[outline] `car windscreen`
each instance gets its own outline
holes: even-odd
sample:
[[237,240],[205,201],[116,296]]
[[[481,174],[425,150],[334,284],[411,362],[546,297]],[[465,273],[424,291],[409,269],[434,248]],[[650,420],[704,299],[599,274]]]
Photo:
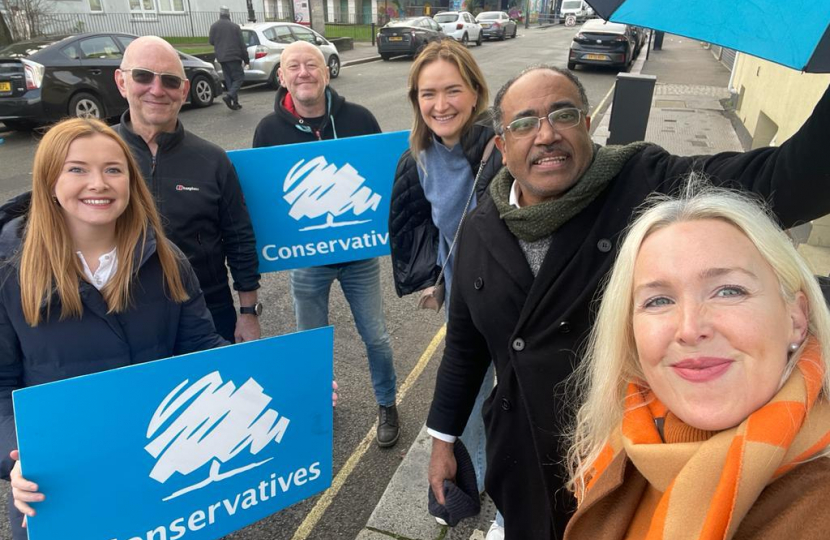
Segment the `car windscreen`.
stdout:
[[455,22],[458,18],[458,14],[439,14],[434,17],[435,21],[440,24],[444,23],[448,23]]
[[483,12],[476,17],[477,20],[496,20],[500,18],[500,12]]
[[12,44],[0,49],[0,57],[9,58],[25,58],[53,44],[55,41],[43,41],[33,42],[20,42]]
[[414,26],[418,26],[419,19],[415,18],[410,19],[406,19],[396,20],[391,21],[386,25],[389,27],[397,27]]

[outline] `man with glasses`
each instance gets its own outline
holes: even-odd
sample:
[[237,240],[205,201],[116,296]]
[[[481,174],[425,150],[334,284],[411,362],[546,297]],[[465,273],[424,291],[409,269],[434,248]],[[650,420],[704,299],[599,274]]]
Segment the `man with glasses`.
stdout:
[[[168,236],[188,257],[197,275],[218,332],[231,343],[254,340],[260,337],[259,317],[263,306],[256,300],[260,277],[253,229],[234,167],[221,148],[185,130],[177,116],[190,88],[179,55],[171,45],[158,37],[146,36],[135,40],[126,48],[120,69],[115,73],[116,84],[129,105],[116,129],[129,146],[154,197]],[[239,298],[240,312],[238,317],[228,282],[226,262],[230,269]]]
[[[570,416],[563,382],[571,374],[592,321],[591,307],[614,259],[619,237],[639,205],[654,191],[669,193],[683,186],[693,170],[707,176],[711,183],[753,191],[770,201],[781,222],[788,226],[830,213],[830,160],[823,159],[830,122],[830,93],[826,93],[803,128],[779,148],[763,148],[749,152],[687,157],[672,156],[660,147],[640,142],[624,146],[602,147],[591,142],[589,107],[584,87],[570,71],[548,66],[532,66],[505,84],[494,98],[493,120],[505,166],[491,183],[490,198],[483,199],[465,222],[459,240],[445,349],[426,426],[438,433],[458,435],[462,432],[491,358],[496,367],[497,385],[483,409],[488,444],[486,489],[504,516],[506,539],[561,539],[575,500],[564,488],[563,443]],[[435,438],[428,476],[433,488],[455,477],[456,467],[451,444]]]

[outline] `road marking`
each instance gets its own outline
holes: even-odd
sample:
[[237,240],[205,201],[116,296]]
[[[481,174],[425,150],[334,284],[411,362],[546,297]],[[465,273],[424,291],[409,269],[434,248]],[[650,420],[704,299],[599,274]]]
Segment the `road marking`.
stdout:
[[[291,540],[305,540],[310,534],[352,473],[363,456],[368,450],[375,438],[375,433],[377,429],[377,420],[375,420],[366,435],[332,481],[332,485],[321,497],[293,535]],[[446,325],[443,325],[435,335],[415,366],[399,390],[397,400],[399,404],[422,373],[446,334]]]
[[607,101],[609,100],[615,88],[615,82],[610,88],[608,92],[600,102],[594,109],[591,114],[592,118],[591,129],[589,135],[593,135],[593,134],[601,123],[602,116],[601,115],[598,122],[595,114],[600,114]]

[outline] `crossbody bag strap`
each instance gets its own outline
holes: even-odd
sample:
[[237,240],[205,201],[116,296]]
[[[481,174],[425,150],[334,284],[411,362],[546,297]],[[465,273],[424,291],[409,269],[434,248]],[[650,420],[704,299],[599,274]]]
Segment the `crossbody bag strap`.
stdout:
[[479,179],[487,161],[492,153],[495,144],[496,136],[490,139],[485,149],[478,170],[473,182],[471,191],[466,203],[457,229],[452,242],[446,259],[443,264],[435,284],[437,286],[440,284],[444,275],[446,266],[453,252],[454,247],[458,238],[459,234],[473,197],[475,194]]

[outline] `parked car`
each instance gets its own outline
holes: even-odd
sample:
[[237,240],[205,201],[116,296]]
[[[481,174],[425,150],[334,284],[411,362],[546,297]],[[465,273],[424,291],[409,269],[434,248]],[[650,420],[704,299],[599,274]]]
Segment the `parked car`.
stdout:
[[[249,84],[266,82],[273,88],[279,88],[278,68],[282,51],[287,45],[296,41],[306,41],[318,47],[323,54],[332,79],[337,78],[340,72],[341,64],[337,48],[317,32],[305,26],[299,24],[280,22],[268,22],[247,24],[241,27],[243,39],[247,45],[250,63],[244,74],[244,83]],[[221,77],[222,71],[218,62],[213,62]]]
[[377,35],[377,41],[378,51],[383,60],[389,60],[392,56],[405,55],[414,57],[421,49],[431,42],[441,40],[444,36],[443,31],[437,22],[430,17],[422,16],[391,21],[381,28]]
[[633,60],[635,48],[635,44],[630,27],[624,24],[607,22],[601,19],[592,19],[585,23],[573,39],[569,53],[568,68],[572,70],[579,64],[609,65],[624,68],[630,66]]
[[645,43],[647,38],[647,31],[645,28],[637,26],[632,26],[630,27],[635,47],[634,57],[637,57],[642,47]]
[[469,12],[463,11],[459,12],[453,11],[441,12],[435,15],[434,19],[441,27],[444,34],[466,45],[471,41],[475,41],[476,45],[481,46],[483,38],[481,26]]
[[[128,108],[127,102],[120,94],[115,83],[115,71],[120,65],[124,50],[137,36],[119,33],[86,33],[86,34],[54,36],[14,43],[0,50],[0,121],[12,129],[26,129],[40,124],[51,123],[67,116],[106,118],[118,116]],[[198,107],[208,107],[222,91],[217,72],[211,64],[184,53],[179,53],[192,86],[187,101]]]
[[517,30],[518,26],[515,20],[511,19],[507,13],[502,11],[481,12],[475,19],[481,25],[484,39],[496,39],[503,40],[507,37],[515,38],[517,34]]

